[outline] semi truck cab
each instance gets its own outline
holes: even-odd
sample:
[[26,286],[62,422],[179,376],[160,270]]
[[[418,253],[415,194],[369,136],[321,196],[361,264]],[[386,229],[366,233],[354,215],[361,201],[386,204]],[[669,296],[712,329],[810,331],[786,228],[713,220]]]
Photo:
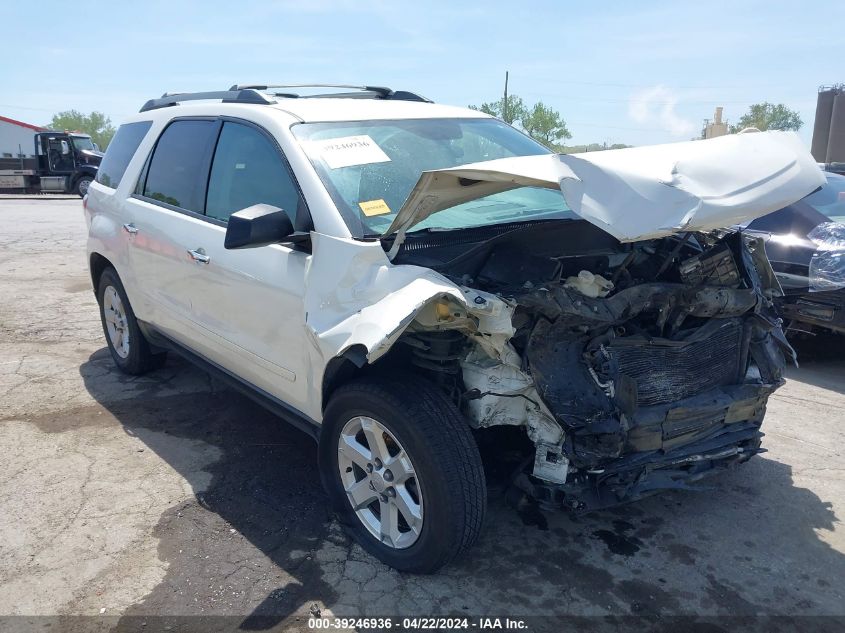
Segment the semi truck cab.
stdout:
[[89,135],[78,133],[67,133],[46,132],[35,134],[35,138],[39,191],[74,193],[84,196],[90,183],[95,177],[103,155],[96,147]]
[[83,133],[46,131],[34,133],[34,158],[23,158],[15,159],[13,164],[6,158],[0,170],[0,191],[34,193],[48,192],[55,193],[75,193],[84,198],[91,182],[95,179],[103,154],[89,136]]

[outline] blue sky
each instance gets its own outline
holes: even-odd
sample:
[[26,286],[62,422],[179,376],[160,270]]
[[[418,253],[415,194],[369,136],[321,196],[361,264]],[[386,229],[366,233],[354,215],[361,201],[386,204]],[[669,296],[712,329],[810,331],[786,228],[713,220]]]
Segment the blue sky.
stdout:
[[308,81],[376,84],[417,91],[439,102],[461,105],[493,100],[500,97],[505,70],[510,70],[510,90],[530,102],[541,100],[560,111],[574,136],[569,143],[616,142],[640,144],[685,140],[699,134],[703,118],[711,118],[716,105],[723,105],[727,119],[736,121],[751,103],[765,100],[784,103],[800,112],[805,124],[800,136],[810,141],[818,85],[845,82],[842,45],[845,4],[842,0],[807,2],[772,0],[617,2],[416,2],[365,0],[150,2],[9,2],[3,9],[4,62],[0,67],[0,114],[41,125],[60,109],[102,110],[116,123],[139,108],[145,100],[166,91],[221,89],[240,82],[298,83]]

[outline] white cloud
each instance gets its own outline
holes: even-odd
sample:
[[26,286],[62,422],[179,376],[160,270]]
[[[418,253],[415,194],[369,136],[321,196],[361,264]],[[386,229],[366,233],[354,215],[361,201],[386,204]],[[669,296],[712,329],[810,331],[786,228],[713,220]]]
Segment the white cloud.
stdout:
[[679,99],[672,90],[663,85],[655,85],[632,94],[629,100],[628,109],[629,117],[638,123],[646,123],[655,124],[664,129],[674,137],[688,137],[696,131],[696,124],[692,121],[679,115],[675,110]]

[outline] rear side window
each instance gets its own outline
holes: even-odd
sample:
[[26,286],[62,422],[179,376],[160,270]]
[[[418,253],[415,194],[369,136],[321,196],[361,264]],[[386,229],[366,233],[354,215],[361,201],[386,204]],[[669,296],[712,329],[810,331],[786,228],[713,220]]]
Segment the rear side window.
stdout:
[[152,124],[151,120],[122,124],[118,129],[108,147],[97,173],[96,181],[108,187],[115,188],[119,185],[128,165]]
[[217,145],[209,179],[206,209],[206,215],[226,222],[232,213],[258,203],[265,203],[284,209],[294,224],[300,199],[297,187],[278,149],[269,138],[253,127],[231,122],[225,122]]
[[204,120],[182,120],[171,123],[158,139],[148,170],[143,190],[143,196],[174,206],[199,213],[203,213],[203,202],[207,172],[207,154],[216,134],[217,122]]

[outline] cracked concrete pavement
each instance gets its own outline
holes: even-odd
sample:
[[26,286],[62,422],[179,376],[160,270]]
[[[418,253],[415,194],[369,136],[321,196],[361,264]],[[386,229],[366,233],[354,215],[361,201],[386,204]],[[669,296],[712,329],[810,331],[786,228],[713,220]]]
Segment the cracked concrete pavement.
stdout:
[[135,379],[117,373],[104,345],[84,255],[85,228],[79,200],[42,200],[0,200],[0,543],[0,614],[228,615],[282,622],[307,615],[314,604],[326,615],[486,614],[543,615],[819,615],[845,615],[845,531],[840,520],[845,512],[843,437],[845,428],[845,338],[806,346],[804,363],[771,400],[765,424],[767,453],[711,481],[712,491],[668,493],[622,508],[577,519],[559,513],[526,522],[493,493],[483,538],[469,554],[432,577],[400,574],[378,563],[349,541],[328,513],[311,440],[177,358],[153,374]]

